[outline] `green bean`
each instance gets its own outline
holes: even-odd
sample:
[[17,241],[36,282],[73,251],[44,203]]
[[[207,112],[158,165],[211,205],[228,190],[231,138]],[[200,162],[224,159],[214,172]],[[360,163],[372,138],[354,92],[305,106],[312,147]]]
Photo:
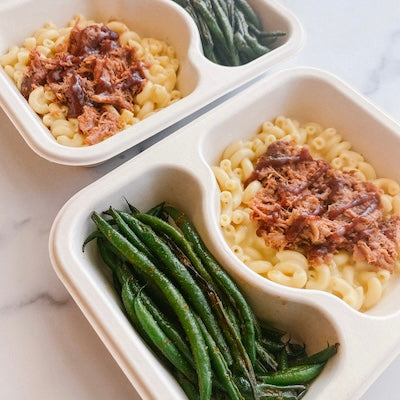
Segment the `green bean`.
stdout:
[[259,341],[262,343],[263,347],[267,349],[269,351],[275,353],[280,353],[283,348],[284,350],[285,344],[279,341],[279,342],[264,337]]
[[236,66],[240,64],[239,56],[233,40],[234,33],[227,16],[218,1],[219,0],[211,0],[213,8],[224,36],[226,45],[228,49],[231,63],[231,65]]
[[235,20],[234,13],[235,7],[234,0],[220,0],[220,3],[222,3],[226,5],[227,12],[226,12],[231,26],[234,31],[235,31]]
[[138,321],[142,327],[154,344],[160,351],[174,366],[178,370],[187,377],[190,381],[196,381],[196,377],[195,372],[191,366],[160,327],[141,299],[141,293],[139,292],[134,301],[134,309]]
[[217,343],[221,351],[228,360],[230,359],[230,352],[210,306],[204,294],[193,278],[190,273],[175,256],[169,248],[156,234],[149,226],[144,224],[137,218],[126,213],[118,212],[127,223],[132,230],[138,235],[139,239],[143,241],[161,262],[160,266],[164,265],[165,273],[178,284],[184,295],[186,296],[194,310],[199,314],[213,338]]
[[[110,268],[113,272],[113,276],[115,276],[121,286],[121,288],[126,280],[132,276],[132,272],[130,267],[122,260],[115,253],[116,250],[112,246],[104,237],[98,239],[98,246],[99,252],[103,260]],[[157,304],[159,309],[162,309],[164,313],[168,316],[168,319],[172,320],[172,311],[165,302],[164,296],[156,285],[152,282],[147,282],[148,289],[151,291],[153,299]],[[143,273],[140,273],[140,274],[143,279]],[[140,271],[137,271],[139,275]]]
[[263,384],[259,384],[259,388],[265,392],[269,390],[270,391],[277,391],[286,390],[290,391],[301,392],[307,388],[307,386],[302,384],[286,385],[279,385],[269,384],[261,383]]
[[258,29],[262,30],[262,25],[260,20],[258,16],[255,12],[250,6],[247,2],[246,0],[235,0],[235,3],[238,9],[240,9],[243,13],[247,22],[252,24],[256,26]]
[[278,362],[278,366],[279,370],[283,370],[288,368],[288,356],[285,349],[284,349],[280,352]]
[[269,52],[270,50],[269,48],[259,43],[256,38],[255,38],[248,33],[246,33],[244,37],[244,38],[256,55],[256,57],[259,57]]
[[181,372],[177,371],[174,374],[174,375],[176,379],[184,391],[189,400],[199,400],[199,396],[197,388],[193,385],[193,383],[184,376]]
[[279,371],[269,375],[261,376],[259,378],[261,381],[268,384],[285,385],[303,384],[308,382],[314,379],[320,374],[324,367],[326,363],[321,363],[319,364],[313,364],[290,367],[284,370]]
[[111,247],[110,243],[104,237],[98,239],[98,247],[100,255],[103,260],[113,272],[118,280],[121,286],[122,287],[126,280],[132,276],[132,273],[123,260],[122,260],[114,253],[115,249]]
[[269,400],[297,400],[304,395],[307,390],[307,386],[301,385],[281,386],[266,384],[259,384],[258,387],[259,391],[263,394],[260,395],[262,399]]
[[[179,247],[178,244],[165,234],[168,233],[177,238],[180,233],[163,221],[157,221],[157,218],[152,218],[148,216],[143,216],[142,219],[152,223],[155,228],[158,228],[161,234],[165,235],[164,239],[167,244],[181,262],[188,270],[192,275],[195,280],[208,296],[212,306],[215,311],[226,339],[229,345],[230,350],[235,357],[236,363],[251,383],[255,392],[256,379],[252,364],[248,354],[242,343],[240,336],[239,331],[233,324],[226,309],[219,296],[212,284],[199,273]],[[232,364],[232,359],[226,359],[228,365]],[[203,268],[201,261],[199,267]],[[206,276],[208,277],[208,273],[204,271]],[[191,248],[190,244],[189,249]]]
[[214,51],[214,45],[211,34],[208,27],[204,22],[203,20],[199,20],[199,30],[201,33],[201,38],[203,49],[204,55],[211,61],[215,63],[219,62],[216,55]]
[[175,327],[173,322],[169,320],[167,316],[160,310],[156,306],[148,295],[145,290],[141,291],[141,287],[138,282],[132,280],[130,283],[132,291],[137,295],[141,293],[141,300],[146,308],[151,314],[154,319],[168,338],[176,347],[182,354],[188,362],[192,365],[194,364],[192,355],[189,348],[186,343],[183,339],[183,335],[179,328]]
[[243,400],[243,398],[233,379],[231,372],[224,358],[217,345],[207,330],[201,319],[197,318],[198,323],[201,330],[206,343],[210,351],[211,364],[213,365],[215,375],[218,377],[219,381],[223,387],[229,395],[231,400]]
[[84,252],[87,244],[93,240],[99,238],[99,237],[103,237],[102,233],[98,231],[94,231],[88,235],[84,241],[82,245],[82,252]]
[[256,359],[254,366],[254,370],[257,375],[267,375],[268,373],[267,369],[265,367],[261,362],[260,360]]
[[258,35],[257,36],[258,40],[262,45],[271,47],[274,43],[275,44],[279,37],[283,37],[287,34],[283,32],[262,32]]
[[[257,386],[258,396],[259,394],[260,399],[279,400],[288,399],[292,399],[296,400],[303,392],[307,390],[307,386],[303,385],[293,385],[283,386],[260,383]],[[250,385],[248,381],[242,377],[235,377],[235,381],[237,385],[247,400],[252,400],[253,398],[251,395]]]
[[239,51],[240,56],[242,64],[245,64],[254,60],[257,56],[255,52],[253,50],[248,44],[244,38],[243,34],[239,31],[236,31],[234,35],[234,41]]
[[116,273],[114,272],[112,272],[112,274],[113,286],[118,295],[121,295],[122,290],[122,286],[120,282]]
[[162,211],[165,204],[165,202],[163,202],[153,207],[147,211],[146,210],[146,214],[156,216],[160,215]]
[[239,323],[234,309],[228,305],[226,308],[228,315],[233,327],[235,330],[239,339],[241,340],[241,337]]
[[271,340],[281,343],[281,339],[286,333],[286,332],[282,330],[277,328],[267,321],[259,320],[258,322],[264,337],[266,336]]
[[307,357],[303,357],[295,360],[292,364],[293,365],[301,365],[314,364],[323,363],[327,361],[333,356],[337,353],[337,349],[339,345],[340,344],[336,343],[337,344],[329,346],[323,350],[312,355]]
[[271,369],[276,372],[278,365],[278,364],[273,355],[268,352],[260,343],[261,342],[256,341],[256,346],[257,354],[260,360]]
[[[113,271],[115,270],[118,278],[122,286],[125,281],[128,278],[132,275],[131,267],[127,266],[119,257],[116,251],[108,241],[103,236],[103,240],[99,239],[98,242],[99,251],[102,257],[105,262]],[[171,309],[168,309],[168,305],[165,301],[164,296],[158,287],[154,282],[146,282],[149,290],[152,294],[153,300],[157,302],[158,308],[162,308],[164,312],[171,316]],[[136,273],[142,280],[146,281],[145,275],[139,270],[137,270]]]
[[286,33],[282,31],[271,31],[269,32],[261,31],[259,34],[260,37],[270,38],[274,38],[279,37],[286,36]]
[[156,261],[153,255],[146,246],[140,239],[132,230],[119,214],[111,207],[107,212],[112,216],[120,231],[136,248],[144,254],[155,264]]
[[252,364],[255,360],[256,356],[255,338],[256,334],[255,317],[247,302],[233,281],[229,276],[222,268],[208,250],[191,222],[183,212],[173,207],[167,206],[163,208],[172,218],[183,233],[187,240],[191,242],[195,251],[198,255],[207,269],[209,273],[213,278],[221,291],[230,299],[232,306],[236,309],[239,316],[242,320],[241,331],[243,343],[248,353]]
[[272,392],[267,389],[266,392],[261,395],[261,399],[266,400],[295,400],[299,399],[297,393],[293,393],[292,391],[280,390],[282,391],[274,391]]
[[219,5],[223,11],[226,16],[228,17],[228,9],[227,2],[219,0],[215,0],[218,1]]
[[145,224],[149,225],[152,229],[158,233],[162,233],[168,236],[183,252],[188,258],[194,267],[200,274],[201,276],[211,284],[213,284],[213,280],[209,273],[204,267],[201,261],[193,249],[191,243],[175,228],[169,223],[164,221],[160,218],[145,214],[138,214],[134,216]]
[[132,273],[122,260],[113,252],[114,250],[104,236],[103,238],[99,238],[97,242],[99,251],[101,257],[108,267],[112,270],[113,274],[118,281],[121,289],[126,280],[132,276]]
[[269,32],[262,31],[257,28],[254,25],[250,24],[248,26],[248,30],[250,34],[254,35],[260,43],[261,44],[267,46],[274,44],[280,36],[281,37],[286,36],[286,33],[281,31]]
[[202,18],[198,17],[192,5],[190,3],[184,7],[189,14],[192,18],[197,26],[202,44],[204,54],[209,60],[213,62],[217,62],[214,52],[214,45],[212,37],[208,27]]
[[238,8],[235,12],[236,19],[238,26],[238,30],[242,35],[245,41],[252,50],[256,58],[270,51],[270,49],[260,44],[255,37],[251,36],[248,30],[248,27],[246,23],[245,18],[242,12]]
[[201,0],[192,0],[192,3],[195,9],[207,25],[214,39],[214,47],[218,47],[222,52],[225,56],[229,58],[229,49],[226,43],[225,37],[223,32],[216,22],[215,17],[211,14],[209,9],[206,6]]
[[[249,380],[256,394],[256,378],[251,361],[241,341],[239,331],[233,324],[218,294],[208,281],[201,276],[191,264],[188,259],[183,259],[182,262],[192,274],[195,279],[208,295],[212,306],[215,310],[221,324],[222,329],[229,345],[232,353],[235,358],[235,363]],[[177,254],[178,258],[181,259],[186,257],[176,245],[176,244],[168,240],[168,243]],[[231,360],[227,362],[231,365]]]
[[188,338],[195,361],[196,369],[199,385],[200,396],[201,400],[210,399],[212,386],[210,361],[206,345],[196,320],[190,308],[181,294],[165,275],[160,272],[143,253],[139,252],[131,243],[98,214],[94,211],[92,218],[98,228],[121,255],[124,258],[145,274],[149,280],[154,282],[164,294],[166,299],[176,314]]

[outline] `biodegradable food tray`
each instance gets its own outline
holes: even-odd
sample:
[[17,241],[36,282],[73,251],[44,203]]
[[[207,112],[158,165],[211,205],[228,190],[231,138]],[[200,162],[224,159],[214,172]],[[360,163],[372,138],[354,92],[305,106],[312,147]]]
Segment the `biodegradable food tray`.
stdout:
[[[304,36],[300,23],[292,13],[273,0],[254,0],[250,2],[259,15],[264,25],[270,30],[280,30],[288,33],[280,39],[276,49],[243,66],[227,67],[214,64],[204,57],[197,27],[189,15],[179,6],[171,0],[118,0],[114,1],[98,0],[27,0],[22,2],[6,3],[0,4],[0,54],[4,54],[10,46],[19,45],[29,36],[49,20],[59,26],[65,26],[77,13],[99,22],[105,22],[111,19],[120,20],[142,37],[152,37],[166,41],[176,49],[180,64],[180,70],[178,76],[178,88],[185,97],[134,126],[94,146],[75,148],[64,146],[56,142],[52,135],[29,105],[5,72],[0,67],[0,104],[32,150],[49,161],[67,165],[77,165],[86,166],[98,164],[128,149],[205,106],[214,100],[262,74],[266,70],[280,61],[292,55],[301,48]],[[14,20],[18,20],[18,24],[9,24]]]
[[162,201],[167,201],[183,209],[192,219],[209,248],[241,288],[259,317],[270,320],[287,331],[296,333],[298,339],[305,342],[310,353],[325,347],[327,343],[340,342],[339,351],[312,385],[305,398],[309,400],[326,399],[354,400],[361,397],[368,387],[400,352],[400,314],[398,307],[400,296],[400,281],[394,281],[387,289],[380,304],[367,313],[358,313],[337,297],[325,292],[290,288],[273,283],[252,271],[236,258],[226,243],[219,226],[219,190],[210,167],[214,164],[226,146],[236,140],[248,138],[255,134],[262,122],[284,115],[303,121],[316,121],[325,126],[332,126],[374,165],[378,174],[400,180],[400,162],[398,156],[400,141],[400,127],[361,96],[335,77],[321,71],[306,68],[284,71],[263,79],[259,82],[100,179],[75,195],[58,214],[51,231],[49,248],[52,262],[58,275],[143,399],[168,399],[184,399],[185,395],[175,381],[161,366],[130,325],[97,256],[90,245],[84,254],[80,248],[86,236],[94,229],[89,216],[93,210],[102,211],[112,205],[117,208],[125,206],[124,196],[137,207],[145,209]]

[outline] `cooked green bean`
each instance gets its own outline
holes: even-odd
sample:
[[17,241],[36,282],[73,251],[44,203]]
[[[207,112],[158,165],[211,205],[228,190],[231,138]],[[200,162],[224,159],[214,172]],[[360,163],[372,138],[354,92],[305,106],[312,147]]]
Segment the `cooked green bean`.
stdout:
[[152,229],[158,233],[162,233],[168,236],[184,253],[188,258],[194,267],[200,274],[201,276],[211,284],[213,284],[213,280],[212,278],[193,249],[191,243],[176,229],[170,224],[164,221],[160,218],[145,214],[138,214],[134,216],[145,224],[149,225]]
[[289,367],[288,360],[288,356],[285,349],[282,349],[279,355],[278,362],[278,369],[281,370],[287,369]]
[[292,364],[293,365],[299,365],[314,364],[323,363],[327,361],[338,352],[337,351],[339,345],[337,342],[336,344],[329,346],[323,350],[312,355],[311,356],[299,358],[295,360]]
[[261,362],[260,360],[256,359],[254,366],[254,370],[257,375],[267,375],[268,373],[267,369],[265,367]]
[[191,381],[196,381],[196,375],[194,370],[177,348],[160,327],[141,299],[141,293],[139,292],[134,301],[134,308],[137,319],[143,329],[154,344],[159,350],[174,366],[178,370],[183,374]]
[[132,230],[119,214],[111,207],[107,212],[112,216],[114,221],[117,225],[121,233],[140,251],[144,254],[155,264],[156,261],[153,255],[145,245],[136,234]]
[[188,380],[183,374],[178,371],[177,370],[174,374],[174,375],[176,379],[184,391],[189,400],[200,400],[197,388],[193,385],[193,383]]
[[198,323],[201,330],[204,338],[207,345],[210,350],[211,363],[214,369],[214,374],[218,377],[219,381],[223,387],[229,395],[231,400],[243,400],[243,398],[233,379],[233,377],[225,360],[217,345],[211,336],[208,332],[204,324],[200,318],[197,318]]
[[242,35],[244,39],[247,44],[252,50],[254,54],[254,58],[261,56],[270,51],[270,49],[260,44],[255,37],[251,36],[248,29],[248,25],[246,24],[245,17],[239,9],[235,10],[236,21],[238,25],[238,30]]
[[225,37],[223,32],[210,12],[210,11],[206,6],[201,0],[192,0],[192,3],[195,9],[207,25],[213,37],[214,41],[214,46],[218,48],[228,59],[230,58],[229,49],[225,40]]
[[246,0],[235,0],[235,3],[238,9],[240,9],[243,13],[247,22],[252,24],[258,28],[258,29],[262,30],[262,25],[260,20],[258,16],[250,6],[247,2]]
[[121,299],[124,305],[125,310],[132,325],[136,331],[141,337],[157,356],[162,364],[169,370],[171,369],[172,365],[157,348],[147,334],[143,329],[140,324],[135,313],[133,303],[134,305],[135,293],[131,290],[130,279],[128,279],[122,287]]
[[280,353],[280,352],[283,348],[284,350],[285,344],[280,341],[278,341],[272,340],[266,337],[264,337],[260,339],[261,344],[262,342],[263,347],[270,351],[274,353]]
[[320,374],[324,367],[326,363],[322,363],[318,364],[313,364],[290,367],[284,370],[273,373],[269,375],[261,376],[258,378],[263,382],[268,384],[283,385],[288,385],[303,384],[308,382],[314,379]]
[[215,12],[218,21],[225,38],[226,45],[228,49],[230,57],[231,65],[235,66],[240,65],[240,62],[238,52],[234,44],[234,33],[229,21],[228,17],[219,3],[218,0],[211,0],[213,8]]
[[262,346],[260,342],[256,341],[256,346],[257,354],[260,360],[267,366],[274,371],[276,371],[277,370],[278,364],[273,355],[266,349]]
[[280,343],[283,336],[285,336],[286,332],[282,330],[277,328],[270,323],[266,321],[262,320],[259,320],[258,323],[261,329],[264,338],[265,337],[266,337],[270,340]]
[[168,338],[177,348],[182,354],[188,362],[192,365],[194,364],[193,358],[189,348],[183,338],[184,334],[180,331],[178,327],[174,326],[175,324],[171,321],[168,318],[163,312],[156,307],[151,298],[147,295],[146,290],[141,290],[140,284],[133,279],[132,279],[130,283],[130,287],[136,296],[141,292],[141,300],[146,308],[151,314],[154,319]]
[[[226,339],[230,347],[231,352],[235,359],[235,363],[249,380],[255,393],[256,393],[256,379],[253,366],[249,357],[242,343],[238,329],[234,325],[218,294],[208,281],[203,278],[196,270],[187,258],[182,260],[182,262],[192,274],[195,279],[208,295],[212,306],[215,311]],[[167,243],[176,252],[179,259],[181,259],[186,257],[177,246],[177,245],[169,240]]]
[[143,253],[139,252],[131,243],[98,214],[94,211],[92,218],[98,228],[121,255],[124,258],[134,265],[144,273],[150,281],[154,282],[164,294],[166,299],[176,314],[189,340],[193,356],[194,356],[199,385],[200,396],[201,400],[210,399],[212,387],[210,360],[205,342],[194,316],[190,308],[181,294],[165,275],[158,270]]
[[200,258],[210,274],[213,278],[221,291],[230,299],[231,303],[236,309],[239,316],[242,320],[241,328],[242,340],[252,363],[255,361],[256,355],[255,338],[256,334],[255,319],[254,315],[247,302],[233,281],[209,252],[194,226],[183,212],[171,206],[167,206],[163,208],[172,218],[188,240],[192,243],[193,248]]
[[165,204],[164,202],[161,203],[153,207],[147,211],[146,210],[146,214],[156,216],[160,215],[160,214],[162,211]]
[[193,309],[199,314],[213,338],[217,343],[221,351],[228,360],[231,360],[230,352],[213,312],[204,294],[189,272],[175,256],[169,248],[157,235],[149,226],[144,224],[140,220],[133,216],[125,213],[119,212],[121,216],[140,239],[161,262],[160,267],[164,265],[164,273],[177,283],[179,287],[188,300]]

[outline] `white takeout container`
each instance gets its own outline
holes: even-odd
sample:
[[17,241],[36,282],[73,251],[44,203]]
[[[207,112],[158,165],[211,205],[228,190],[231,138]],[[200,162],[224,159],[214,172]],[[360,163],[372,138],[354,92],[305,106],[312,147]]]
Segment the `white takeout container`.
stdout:
[[92,210],[100,212],[111,206],[126,208],[125,197],[139,209],[146,210],[164,200],[183,209],[194,222],[206,244],[244,292],[259,317],[273,322],[279,327],[290,332],[297,339],[305,342],[309,353],[324,349],[327,343],[340,342],[339,351],[312,385],[305,399],[310,400],[354,400],[359,398],[379,375],[399,353],[400,345],[399,329],[400,325],[400,280],[392,282],[378,305],[364,314],[356,311],[334,295],[322,291],[298,289],[282,286],[265,279],[252,271],[236,258],[224,240],[219,224],[219,190],[210,167],[215,164],[226,146],[236,140],[249,138],[257,132],[262,122],[284,115],[304,122],[315,121],[327,127],[333,127],[374,165],[378,175],[400,180],[400,126],[376,108],[367,100],[332,75],[310,68],[298,68],[280,72],[262,80],[108,174],[75,195],[60,211],[51,230],[49,246],[51,260],[58,275],[118,363],[139,393],[145,399],[185,399],[183,392],[143,343],[127,320],[102,263],[91,245],[84,254],[81,249],[84,238],[95,229],[90,217]]
[[163,40],[174,46],[181,64],[178,77],[178,88],[185,97],[177,102],[135,125],[94,146],[73,148],[59,144],[19,92],[14,83],[0,66],[0,104],[27,143],[37,154],[50,161],[61,164],[86,166],[98,164],[128,149],[195,112],[225,94],[255,78],[284,58],[292,55],[301,48],[303,41],[303,31],[296,17],[289,11],[273,0],[256,0],[250,1],[268,29],[286,31],[287,35],[278,42],[279,46],[269,53],[245,65],[236,67],[227,67],[214,64],[204,57],[197,27],[189,15],[179,6],[171,0],[41,0],[27,0],[11,2],[0,2],[0,54],[4,54],[12,45],[20,45],[26,37],[30,36],[45,23],[50,21],[59,26],[65,26],[76,14],[82,14],[87,18],[102,22],[115,19],[125,22],[130,29],[135,31],[142,37],[151,37]]

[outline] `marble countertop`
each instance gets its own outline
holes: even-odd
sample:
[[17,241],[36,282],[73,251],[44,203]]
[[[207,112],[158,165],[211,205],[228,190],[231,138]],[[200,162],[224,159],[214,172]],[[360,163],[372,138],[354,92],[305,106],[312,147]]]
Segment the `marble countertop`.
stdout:
[[[113,169],[171,132],[168,130],[102,165],[92,168],[79,168],[56,165],[43,160],[31,151],[2,111],[0,111],[0,182],[1,188],[0,211],[0,398],[7,399],[107,400],[111,398],[135,400],[139,397],[56,276],[49,261],[47,246],[49,231],[54,218],[61,207],[76,192]],[[333,2],[314,0],[280,0],[299,17],[306,31],[307,38],[305,47],[297,56],[273,68],[274,71],[293,66],[312,66],[328,70],[343,79],[370,99],[395,120],[400,121],[399,93],[400,89],[400,17],[397,0],[337,0]],[[362,400],[382,399],[398,400],[397,378],[400,372],[400,356],[366,392]]]

